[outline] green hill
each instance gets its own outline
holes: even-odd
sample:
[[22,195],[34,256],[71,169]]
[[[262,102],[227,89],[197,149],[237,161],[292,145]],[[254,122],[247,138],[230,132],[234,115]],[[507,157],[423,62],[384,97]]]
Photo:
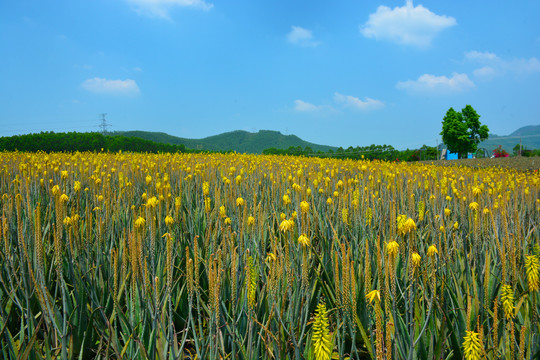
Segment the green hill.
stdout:
[[518,129],[509,135],[507,136],[499,136],[490,134],[488,139],[479,144],[479,148],[486,148],[489,152],[500,146],[508,152],[511,153],[515,145],[520,143],[520,139],[525,149],[540,149],[540,125],[535,125],[533,126],[526,126]]
[[509,135],[510,136],[523,136],[540,135],[540,125],[529,125],[531,126],[527,126],[520,128]]
[[159,132],[133,131],[118,131],[111,134],[132,137],[137,137],[152,141],[177,145],[181,144],[190,149],[217,151],[226,151],[233,150],[240,153],[262,153],[262,151],[269,148],[284,149],[291,147],[309,147],[314,151],[320,151],[336,150],[336,147],[315,144],[305,141],[294,135],[283,135],[279,131],[265,130],[261,130],[256,133],[238,130],[236,131],[228,132],[200,139],[194,139],[182,138]]

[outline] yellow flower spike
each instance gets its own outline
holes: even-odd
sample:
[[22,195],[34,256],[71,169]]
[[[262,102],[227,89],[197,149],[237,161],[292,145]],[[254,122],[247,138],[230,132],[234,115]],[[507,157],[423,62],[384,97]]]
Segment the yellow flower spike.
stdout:
[[503,308],[505,315],[507,319],[512,319],[514,316],[514,297],[513,290],[511,286],[511,285],[506,284],[501,286],[500,292],[501,296],[501,300],[503,304]]
[[209,183],[207,182],[203,182],[202,189],[203,187],[203,196],[207,197],[209,194]]
[[208,197],[207,196],[204,200],[205,210],[208,214],[211,210],[211,199]]
[[149,199],[148,200],[146,206],[148,208],[155,208],[158,204],[158,199],[154,196]]
[[539,274],[540,262],[537,255],[530,255],[525,257],[525,265],[528,283],[530,292],[534,292],[540,290],[540,281]]
[[404,226],[405,228],[407,233],[410,233],[411,231],[415,231],[417,228],[415,221],[411,218],[409,218],[405,221]]
[[483,214],[486,215],[490,213],[490,212],[489,208],[485,207],[483,210]]
[[247,222],[249,226],[250,224],[250,226],[255,224],[255,218],[253,216],[249,216]]
[[268,252],[265,261],[268,262],[275,261],[277,258],[275,254],[271,252]]
[[305,201],[302,201],[300,204],[301,212],[304,213],[308,213],[309,211],[309,203]]
[[483,350],[483,346],[480,340],[479,333],[471,331],[466,331],[466,335],[465,335],[463,344],[465,360],[480,360],[482,355]]
[[447,217],[449,217],[451,213],[451,210],[447,208],[445,208],[444,211],[444,215]]
[[290,197],[286,194],[284,194],[282,200],[283,200],[283,204],[286,206],[290,204],[291,202]]
[[411,260],[414,268],[418,268],[420,266],[421,262],[421,257],[417,252],[413,252],[413,254],[411,256]]
[[239,196],[236,200],[236,204],[239,208],[240,207],[244,205],[244,199],[240,197]]
[[226,218],[226,209],[224,205],[221,205],[219,209],[219,213],[221,218]]
[[230,225],[231,223],[231,219],[228,217],[226,217],[224,221],[226,225]]
[[310,239],[305,235],[307,234],[301,234],[298,239],[298,243],[300,244],[304,247],[308,247],[310,244]]
[[173,225],[174,221],[175,220],[171,217],[173,216],[167,215],[165,218],[165,223],[168,227],[169,226]]
[[286,219],[282,221],[279,227],[280,231],[284,232],[291,231],[294,227],[294,222],[295,221]]
[[[54,185],[52,188],[52,194],[56,196],[57,195],[60,193],[60,189],[58,185]],[[51,180],[52,182],[52,179]]]
[[80,181],[75,181],[74,184],[74,191],[76,192],[80,192],[81,188],[81,184]]
[[389,256],[394,257],[398,254],[399,250],[399,244],[395,241],[391,241],[387,244],[386,248]]
[[456,221],[453,225],[454,230],[458,230],[459,226],[459,223]]
[[373,303],[374,300],[378,301],[377,302],[377,303],[381,301],[380,292],[377,290],[373,290],[370,292],[365,296],[369,303]]
[[444,226],[440,226],[439,229],[439,230],[442,234],[445,230],[445,227]]
[[438,254],[438,251],[435,245],[431,245],[428,249],[427,254],[430,258],[431,257],[435,255]]
[[144,227],[145,225],[145,219],[139,216],[135,221],[135,227],[138,229],[140,229]]
[[332,205],[333,201],[332,198],[328,198],[327,200],[327,204],[330,205]]
[[315,360],[330,360],[332,356],[333,347],[332,338],[329,331],[329,326],[328,315],[325,304],[323,302],[318,304],[315,315],[314,320],[312,331],[312,344],[314,356]]
[[469,205],[469,209],[475,211],[477,211],[479,207],[479,204],[476,202],[471,202]]
[[60,201],[63,203],[65,203],[69,201],[69,197],[65,194],[62,194],[60,197]]

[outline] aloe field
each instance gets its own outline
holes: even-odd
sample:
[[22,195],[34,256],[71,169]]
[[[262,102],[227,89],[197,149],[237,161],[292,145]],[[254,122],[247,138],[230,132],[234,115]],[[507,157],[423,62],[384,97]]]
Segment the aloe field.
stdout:
[[540,177],[538,173],[496,168],[445,167],[418,163],[394,163],[277,156],[226,154],[36,153],[4,152],[0,156],[0,353],[4,359],[467,359],[531,359],[540,357],[539,305],[540,231]]

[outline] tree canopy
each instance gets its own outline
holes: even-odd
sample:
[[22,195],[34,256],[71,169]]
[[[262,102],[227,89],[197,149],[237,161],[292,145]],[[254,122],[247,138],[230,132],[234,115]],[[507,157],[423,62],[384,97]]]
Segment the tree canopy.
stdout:
[[488,138],[489,129],[486,125],[482,125],[479,120],[480,116],[471,105],[467,105],[460,112],[456,112],[453,108],[449,109],[443,119],[442,124],[442,129],[441,133],[443,142],[445,143],[449,151],[459,154],[459,158],[467,157],[467,153],[476,151],[479,142]]

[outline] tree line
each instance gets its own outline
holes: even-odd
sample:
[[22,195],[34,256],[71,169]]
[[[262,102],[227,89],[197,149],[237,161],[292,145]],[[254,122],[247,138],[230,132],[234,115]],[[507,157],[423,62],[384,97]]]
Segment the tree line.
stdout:
[[315,152],[309,147],[303,148],[299,146],[293,147],[286,149],[269,148],[264,150],[263,154],[283,155],[304,156],[313,156],[327,158],[351,159],[360,160],[358,159],[391,161],[409,161],[432,160],[437,160],[437,148],[424,145],[419,149],[414,149],[398,150],[390,145],[377,145],[373,144],[368,146],[361,146],[353,147],[351,146],[346,149],[340,147],[334,151],[330,150],[326,152],[320,151]]
[[[177,145],[155,142],[135,137],[129,137],[117,135],[109,136],[94,132],[88,133],[70,132],[64,133],[43,132],[33,134],[19,135],[7,137],[0,137],[0,151],[59,152],[92,151],[97,152],[102,151],[115,152],[122,151],[155,153],[196,152],[202,151],[187,148],[182,144]],[[387,161],[404,161],[437,160],[437,148],[425,145],[418,149],[397,150],[390,145],[377,145],[373,144],[368,146],[349,147],[345,149],[341,148],[324,152],[320,150],[316,152],[309,147],[292,146],[287,149],[268,148],[264,150],[263,154],[302,156],[313,156],[325,158],[378,160]]]
[[45,132],[38,133],[12,136],[8,137],[0,137],[0,151],[24,151],[35,152],[40,151],[49,152],[104,151],[115,152],[120,151],[141,152],[156,153],[160,152],[164,153],[185,152],[189,151],[182,145],[176,145],[154,142],[140,138],[119,136],[106,136],[100,133],[92,132],[88,133],[70,132],[65,133]]

